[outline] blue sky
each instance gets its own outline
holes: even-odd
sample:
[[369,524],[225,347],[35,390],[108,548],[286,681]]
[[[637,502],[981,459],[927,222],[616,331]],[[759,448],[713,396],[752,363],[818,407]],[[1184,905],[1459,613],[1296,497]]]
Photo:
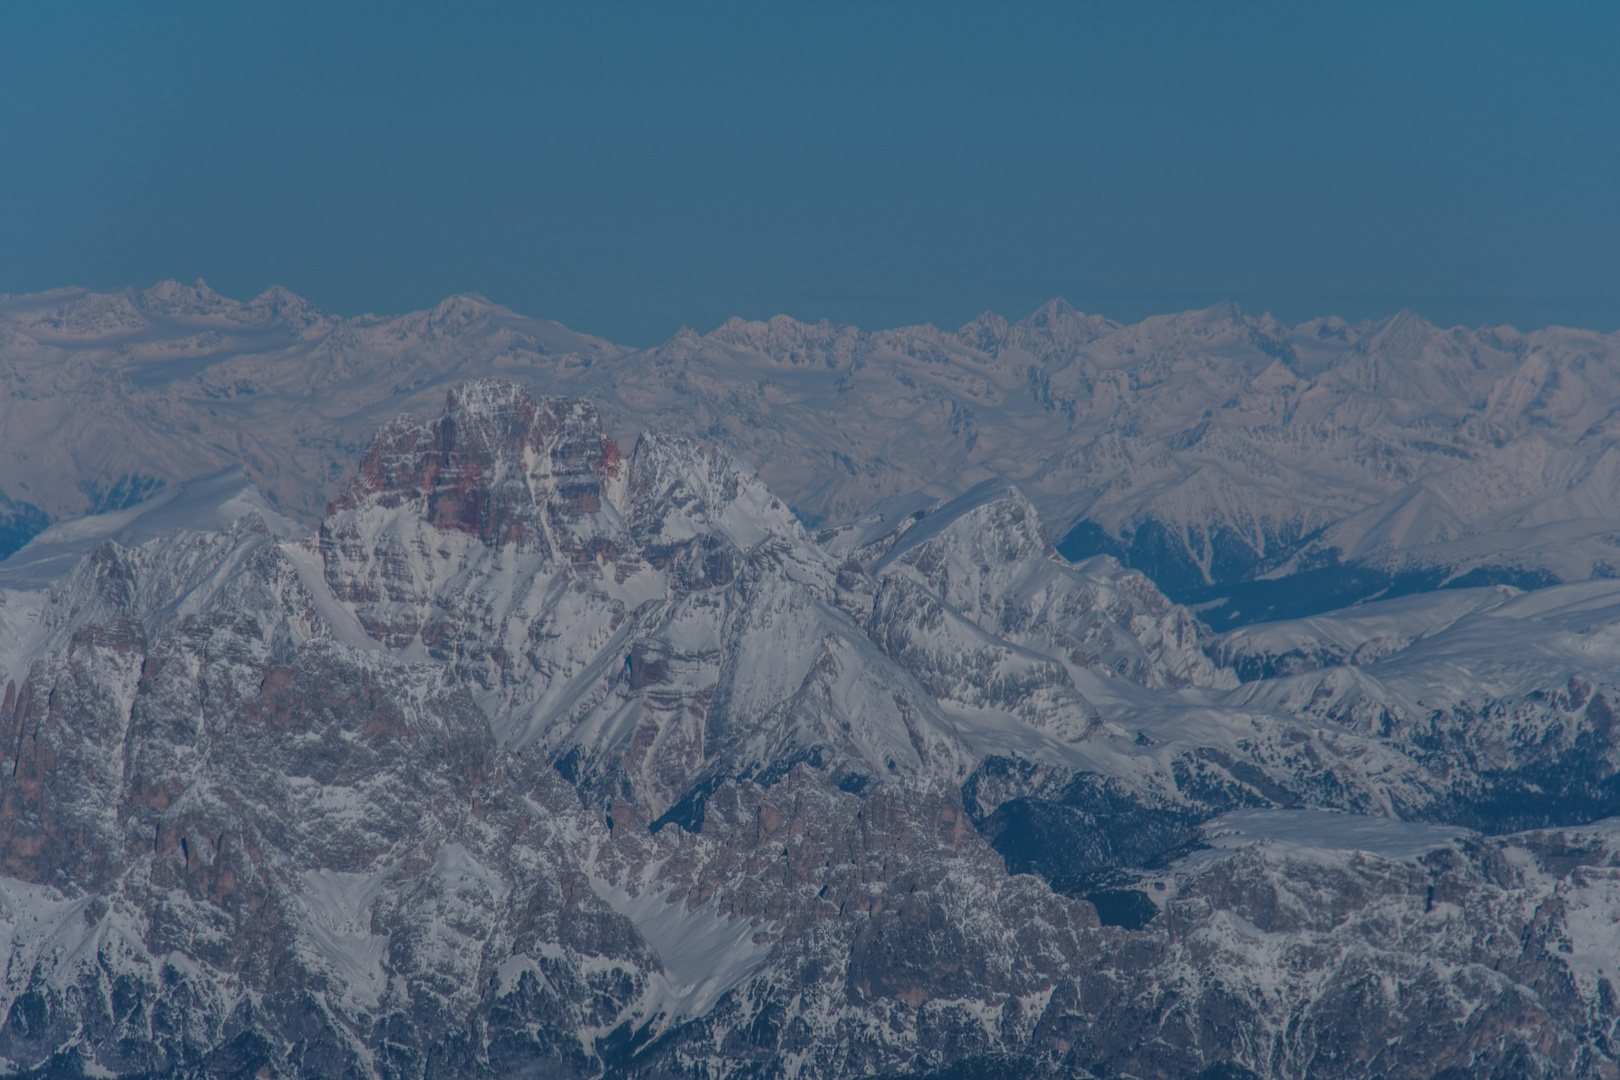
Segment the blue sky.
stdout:
[[872,327],[929,321],[956,326],[989,307],[1017,317],[1059,293],[1084,309],[1127,320],[1229,298],[1293,321],[1333,312],[1355,320],[1408,307],[1438,322],[1620,325],[1620,4],[1320,4],[1280,4],[252,4],[7,3],[0,52],[0,292],[201,278],[240,298],[278,282],[339,314],[404,312],[464,290],[630,344],[654,344],[685,323],[706,330],[730,315],[829,318]]

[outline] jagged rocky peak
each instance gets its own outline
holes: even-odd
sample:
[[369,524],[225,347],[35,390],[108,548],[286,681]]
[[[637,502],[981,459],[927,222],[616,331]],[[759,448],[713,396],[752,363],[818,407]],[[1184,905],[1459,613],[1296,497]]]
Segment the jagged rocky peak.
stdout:
[[1033,356],[1045,363],[1068,358],[1072,351],[1121,328],[1120,324],[1099,315],[1080,313],[1062,298],[1058,296],[1012,326],[1011,332],[1017,342]]
[[252,313],[260,320],[266,323],[281,322],[300,329],[319,323],[328,317],[314,304],[279,285],[272,285],[246,305],[246,311]]
[[1007,319],[994,311],[987,311],[959,329],[956,336],[961,343],[988,353],[994,353],[1006,339],[1009,327]]
[[796,368],[808,365],[832,370],[846,368],[860,350],[867,336],[858,328],[823,320],[817,323],[805,323],[784,315],[777,315],[766,321],[747,321],[734,317],[701,339],[703,343],[739,350],[756,351],[776,364]]
[[[824,630],[838,630],[838,618],[822,607],[833,591],[834,564],[747,465],[712,447],[679,437],[645,434],[623,459],[589,404],[533,397],[511,384],[485,380],[455,388],[439,418],[395,421],[379,435],[352,484],[322,526],[318,543],[325,583],[374,641],[414,658],[452,664],[461,683],[473,688],[501,738],[517,746],[538,746],[583,787],[634,800],[652,817],[664,811],[704,768],[740,771],[766,766],[798,744],[802,726],[784,713],[763,736],[761,722],[816,674]],[[872,752],[879,769],[911,745],[902,730],[894,748]]]
[[713,447],[678,436],[643,433],[627,458],[606,431],[593,404],[581,400],[533,396],[511,382],[490,378],[457,385],[449,391],[443,413],[431,420],[399,417],[380,430],[345,493],[332,503],[321,534],[332,540],[355,529],[374,530],[380,517],[467,534],[493,550],[512,545],[582,567],[645,554],[657,561],[701,535],[713,535],[745,549],[772,534],[805,543],[808,539],[789,508],[768,491],[749,465]]
[[1056,554],[1035,507],[1018,488],[996,478],[980,483],[958,498],[942,505],[911,526],[909,521],[877,563],[884,567],[912,553],[907,562],[911,565],[928,564],[930,574],[947,574],[946,548],[958,548],[966,564],[979,568],[1054,558]]
[[1236,685],[1234,674],[1211,663],[1202,648],[1210,633],[1186,607],[1171,602],[1146,576],[1102,555],[1073,566],[1055,552],[1035,507],[1016,487],[991,479],[925,514],[905,517],[892,531],[862,548],[855,558],[866,560],[879,580],[903,577],[917,584],[983,630],[1079,668],[1090,668],[1152,687]]
[[624,506],[634,535],[641,543],[657,546],[683,543],[702,533],[719,533],[737,547],[747,549],[772,534],[804,545],[809,539],[789,507],[774,496],[749,465],[716,447],[677,436],[648,432],[640,436],[630,457]]
[[[345,493],[329,508],[332,515],[369,508],[392,510],[405,507],[436,528],[460,530],[496,547],[511,543],[533,546],[547,542],[549,522],[575,522],[605,514],[618,517],[611,504],[624,494],[626,467],[616,442],[604,432],[596,409],[587,402],[557,398],[536,398],[513,383],[488,378],[460,384],[448,391],[444,413],[426,423],[407,416],[390,421],[377,435]],[[574,558],[587,559],[602,552],[605,541],[573,547]]]
[[138,305],[152,312],[168,316],[185,315],[207,315],[241,308],[240,302],[221,296],[200,278],[190,285],[172,279],[161,282],[155,286],[137,294],[136,301]]
[[[908,495],[812,541],[746,464],[687,438],[645,435],[622,461],[587,405],[482,381],[456,387],[437,418],[389,424],[315,542],[275,534],[237,473],[166,496],[138,514],[54,529],[12,573],[59,549],[79,562],[48,589],[0,590],[0,760],[0,933],[11,962],[0,988],[0,1070],[21,1075],[463,1078],[932,1075],[1326,1077],[1481,1075],[1614,1079],[1613,1053],[1590,1034],[1616,1028],[1619,834],[1612,824],[1493,839],[1461,834],[1458,821],[1519,828],[1527,815],[1578,821],[1615,806],[1615,689],[1605,660],[1620,648],[1620,583],[1366,608],[1224,639],[1232,662],[1285,668],[1228,691],[1201,652],[1198,620],[1109,557],[1065,562],[1019,489],[992,483],[950,502]],[[1341,812],[1418,813],[1446,827]]]

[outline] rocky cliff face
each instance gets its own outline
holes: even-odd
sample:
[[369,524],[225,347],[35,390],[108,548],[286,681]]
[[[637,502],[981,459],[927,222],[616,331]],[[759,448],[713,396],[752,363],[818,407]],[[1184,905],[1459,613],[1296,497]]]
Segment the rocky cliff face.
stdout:
[[[234,473],[136,511],[59,527],[1,566],[0,940],[6,943],[0,1054],[16,1075],[473,1077],[478,1076],[1615,1076],[1619,839],[1579,793],[1609,791],[1617,757],[1605,670],[1619,618],[1601,581],[1526,596],[1495,589],[1215,639],[1190,612],[1106,556],[1071,565],[1054,552],[1031,502],[1004,483],[882,512],[811,536],[746,464],[687,438],[647,435],[623,453],[589,405],[486,380],[454,387],[438,417],[389,421],[314,533],[281,519]],[[1579,755],[1588,772],[1536,818],[1498,812]],[[1513,647],[1479,654],[1481,619]]]

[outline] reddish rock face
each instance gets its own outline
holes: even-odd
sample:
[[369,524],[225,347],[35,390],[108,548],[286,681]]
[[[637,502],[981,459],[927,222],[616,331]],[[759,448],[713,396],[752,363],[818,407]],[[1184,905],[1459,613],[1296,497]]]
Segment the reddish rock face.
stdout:
[[565,527],[555,531],[586,541],[566,546],[577,561],[606,553],[611,543],[601,536],[579,537],[578,520],[601,513],[606,500],[604,485],[623,479],[625,466],[617,444],[605,434],[594,406],[579,400],[534,397],[514,384],[485,381],[457,385],[448,392],[445,413],[427,422],[401,416],[381,429],[346,492],[333,503],[328,512],[358,508],[370,502],[388,508],[416,502],[422,518],[437,528],[460,530],[496,548],[511,543],[527,546],[543,543],[548,522]]

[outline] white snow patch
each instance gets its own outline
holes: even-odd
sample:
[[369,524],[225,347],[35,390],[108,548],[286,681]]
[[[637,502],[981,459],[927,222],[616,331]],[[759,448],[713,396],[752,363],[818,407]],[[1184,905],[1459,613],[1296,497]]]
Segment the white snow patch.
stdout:
[[178,484],[135,506],[123,510],[58,522],[42,531],[0,565],[0,585],[13,589],[40,588],[70,572],[98,544],[111,538],[128,547],[172,533],[225,531],[248,514],[257,514],[273,535],[285,537],[296,536],[305,530],[272,509],[239,465]]
[[494,972],[496,979],[496,997],[503,997],[517,988],[524,972],[532,972],[542,987],[549,987],[548,980],[537,962],[527,954],[517,953],[497,965]]
[[1294,857],[1319,858],[1322,854],[1356,851],[1396,860],[1413,859],[1433,849],[1444,847],[1470,831],[1460,827],[1401,821],[1397,819],[1314,809],[1251,809],[1229,813],[1204,824],[1202,831],[1205,842],[1218,851],[1230,851],[1261,843]]
[[280,550],[297,572],[302,583],[311,596],[317,612],[331,630],[334,638],[343,643],[362,650],[377,651],[382,649],[381,644],[372,639],[349,606],[338,600],[325,579],[324,567],[318,554],[301,544],[292,541],[280,544]]
[[616,912],[628,918],[657,953],[664,971],[654,975],[640,1004],[648,1017],[663,1012],[669,1020],[705,1014],[724,993],[743,982],[763,964],[772,946],[755,942],[752,920],[723,916],[713,902],[693,910],[680,901],[671,901],[666,890],[649,889],[634,897],[621,886],[611,886],[592,876],[592,888]]
[[483,884],[498,904],[510,893],[510,885],[499,874],[484,866],[461,842],[452,842],[444,845],[439,851],[434,870],[435,874],[446,881],[466,882],[469,878]]
[[347,988],[347,997],[371,1012],[378,1009],[388,981],[384,966],[389,936],[371,933],[371,910],[387,874],[359,874],[317,869],[301,874],[304,887],[302,898],[309,915],[302,928],[311,947]]

